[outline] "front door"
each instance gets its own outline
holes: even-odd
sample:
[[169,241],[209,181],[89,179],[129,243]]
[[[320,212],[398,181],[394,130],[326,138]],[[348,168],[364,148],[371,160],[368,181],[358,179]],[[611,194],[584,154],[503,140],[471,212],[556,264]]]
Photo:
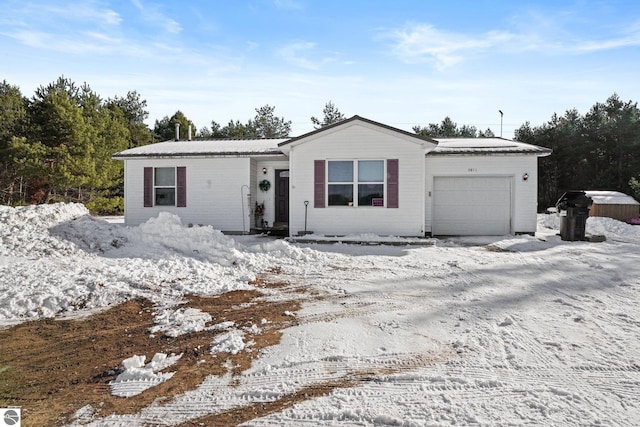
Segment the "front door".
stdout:
[[284,223],[288,224],[289,220],[289,170],[276,169],[275,172],[276,176],[275,183],[275,223]]

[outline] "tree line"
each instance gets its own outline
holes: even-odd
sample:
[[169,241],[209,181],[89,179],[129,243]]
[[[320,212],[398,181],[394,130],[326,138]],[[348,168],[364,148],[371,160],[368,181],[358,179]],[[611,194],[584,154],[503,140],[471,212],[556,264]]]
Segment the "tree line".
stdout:
[[124,97],[102,98],[85,83],[80,86],[63,76],[52,83],[38,87],[31,98],[24,97],[18,86],[12,85],[5,80],[0,85],[0,205],[18,205],[60,202],[83,202],[93,213],[110,214],[123,212],[123,163],[111,159],[112,154],[126,149],[175,138],[175,125],[180,124],[180,138],[185,139],[190,126],[196,139],[221,138],[280,138],[290,136],[291,122],[275,115],[275,107],[267,105],[255,109],[255,117],[244,123],[237,120],[222,126],[215,122],[197,131],[195,125],[180,111],[156,121],[153,129],[144,124],[149,115],[146,101],[135,91],[129,91]]
[[[189,127],[195,139],[232,138],[236,139],[281,138],[290,137],[291,121],[275,115],[275,107],[268,105],[255,108],[255,116],[247,121],[231,120],[224,126],[213,120],[208,125],[199,129],[180,111],[156,121],[152,129],[144,123],[148,119],[147,102],[135,91],[129,91],[124,97],[102,98],[85,83],[80,86],[62,76],[52,83],[39,87],[31,98],[24,97],[18,87],[5,81],[0,84],[0,204],[15,205],[58,202],[83,202],[93,213],[110,214],[121,212],[123,207],[123,164],[110,158],[112,154],[126,149],[175,138],[175,125],[180,124],[180,139],[186,139]],[[597,103],[584,116],[570,109],[562,117],[554,114],[549,122],[534,128],[528,121],[515,131],[515,140],[554,149],[552,156],[539,159],[539,205],[541,209],[553,205],[562,192],[572,189],[601,189],[622,191],[640,198],[640,124],[637,103],[621,101],[615,93],[605,103]],[[412,127],[415,133],[424,137],[470,138],[495,137],[491,129],[479,130],[474,126],[457,124],[448,116],[442,122]],[[338,122],[346,118],[330,100],[325,105],[322,118],[310,117],[311,122],[316,129]]]
[[24,97],[18,87],[3,81],[0,85],[0,203],[10,205],[63,201],[84,202],[94,211],[108,212],[120,210],[122,205],[123,166],[111,160],[111,154],[129,147],[151,143],[153,139],[143,121],[147,118],[146,103],[136,92],[130,92],[124,97],[116,97],[104,100],[86,84],[79,86],[63,76],[53,83],[39,87],[31,98]]
[[618,191],[631,195],[640,201],[640,111],[635,101],[623,102],[617,94],[613,94],[604,102],[596,102],[584,116],[575,109],[568,110],[561,116],[554,114],[548,122],[538,126],[532,126],[528,121],[516,130],[514,139],[523,142],[551,148],[553,152],[550,156],[541,158],[539,162],[539,181],[538,202],[540,208],[553,206],[561,195],[567,190],[611,190]]

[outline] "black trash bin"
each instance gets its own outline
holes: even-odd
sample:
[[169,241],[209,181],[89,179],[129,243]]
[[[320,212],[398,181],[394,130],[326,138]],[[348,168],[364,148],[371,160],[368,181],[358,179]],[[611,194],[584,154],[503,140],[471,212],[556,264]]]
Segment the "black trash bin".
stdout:
[[566,191],[556,203],[557,212],[560,217],[560,235],[562,240],[569,241],[578,241],[585,240],[586,222],[589,215],[589,210],[593,202],[591,198],[587,196],[585,192],[581,191]]

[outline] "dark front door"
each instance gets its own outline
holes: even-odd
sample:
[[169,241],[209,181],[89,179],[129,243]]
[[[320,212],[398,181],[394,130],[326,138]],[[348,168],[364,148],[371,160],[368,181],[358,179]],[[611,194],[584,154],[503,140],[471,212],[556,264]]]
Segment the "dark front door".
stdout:
[[275,223],[289,223],[289,170],[277,170],[274,171],[276,175],[275,184]]

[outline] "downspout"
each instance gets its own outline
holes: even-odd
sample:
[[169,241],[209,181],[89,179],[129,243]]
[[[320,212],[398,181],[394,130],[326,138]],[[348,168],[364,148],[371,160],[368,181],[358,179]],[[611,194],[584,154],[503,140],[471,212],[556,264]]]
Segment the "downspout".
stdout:
[[241,196],[242,216],[243,226],[242,231],[242,235],[244,235],[246,231],[245,212],[244,210],[245,200],[244,198],[247,197],[247,199],[250,195],[250,193],[247,193],[245,197],[244,190],[245,188],[250,191],[250,187],[246,185],[242,185],[241,188]]

